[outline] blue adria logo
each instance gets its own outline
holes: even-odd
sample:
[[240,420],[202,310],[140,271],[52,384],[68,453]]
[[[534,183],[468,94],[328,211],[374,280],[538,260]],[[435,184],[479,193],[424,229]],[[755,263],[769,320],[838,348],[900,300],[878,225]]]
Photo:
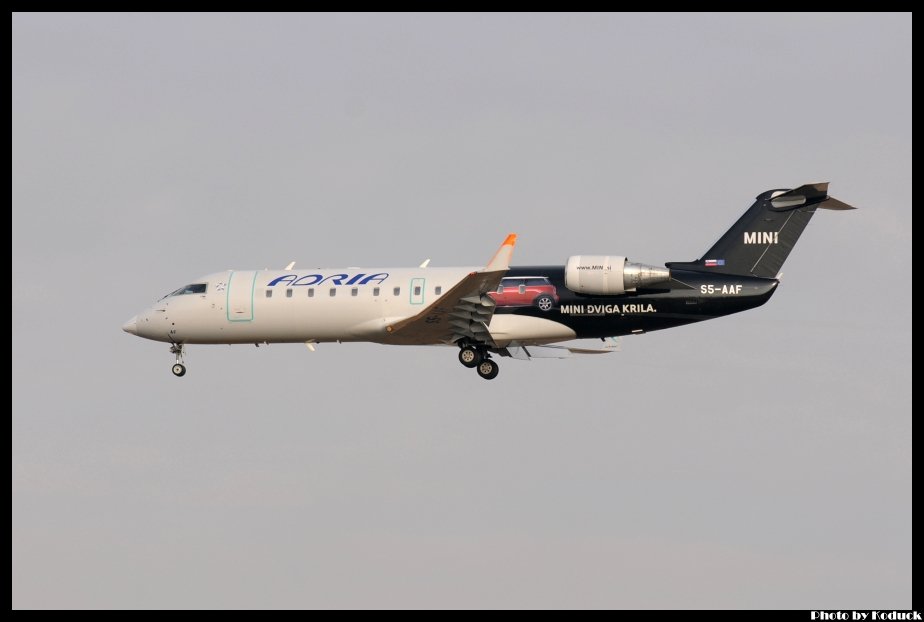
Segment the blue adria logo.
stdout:
[[370,283],[380,284],[388,278],[389,273],[377,273],[369,275],[362,273],[352,275],[344,273],[330,275],[312,274],[301,276],[295,274],[285,275],[272,280],[266,286],[271,287],[280,284],[291,286],[302,286],[317,285],[329,282],[334,285],[366,285]]

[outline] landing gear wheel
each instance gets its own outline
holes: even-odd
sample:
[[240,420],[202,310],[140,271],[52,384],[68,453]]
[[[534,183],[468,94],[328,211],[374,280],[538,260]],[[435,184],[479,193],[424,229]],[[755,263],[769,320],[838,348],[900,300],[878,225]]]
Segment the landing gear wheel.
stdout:
[[465,346],[459,350],[459,360],[462,365],[468,368],[473,368],[477,366],[482,362],[483,358],[482,354],[475,348],[471,346]]
[[186,372],[186,366],[182,363],[184,354],[184,345],[181,343],[172,343],[171,345],[170,352],[175,355],[176,359],[174,366],[172,368],[172,372],[175,376],[180,377],[184,376]]
[[550,295],[546,294],[542,294],[534,300],[534,304],[542,311],[548,311],[552,309],[554,305],[554,299]]
[[483,378],[487,380],[493,379],[499,374],[499,367],[492,359],[484,359],[477,367],[477,373]]

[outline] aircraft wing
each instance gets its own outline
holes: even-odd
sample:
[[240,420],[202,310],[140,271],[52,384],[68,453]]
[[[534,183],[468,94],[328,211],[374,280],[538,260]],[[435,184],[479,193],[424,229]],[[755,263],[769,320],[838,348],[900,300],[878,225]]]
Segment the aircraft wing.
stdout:
[[411,345],[420,345],[444,343],[448,344],[463,340],[495,347],[487,326],[494,314],[495,302],[487,293],[496,289],[509,267],[509,263],[517,238],[516,234],[509,234],[485,269],[470,273],[436,300],[416,315],[387,326],[388,343]]

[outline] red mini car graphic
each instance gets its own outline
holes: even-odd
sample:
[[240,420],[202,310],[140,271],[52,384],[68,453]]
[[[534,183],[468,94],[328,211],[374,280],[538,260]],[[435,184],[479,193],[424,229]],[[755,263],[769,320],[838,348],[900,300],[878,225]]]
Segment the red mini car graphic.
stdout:
[[495,291],[487,293],[494,299],[497,307],[526,306],[534,305],[543,311],[550,311],[559,301],[556,288],[547,277],[535,276],[537,277],[507,277],[503,278]]

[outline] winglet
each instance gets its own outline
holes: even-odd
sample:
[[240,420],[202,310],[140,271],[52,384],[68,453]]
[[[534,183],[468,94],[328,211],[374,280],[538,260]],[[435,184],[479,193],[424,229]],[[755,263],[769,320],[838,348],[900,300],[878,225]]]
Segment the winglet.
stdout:
[[484,270],[485,272],[500,271],[505,271],[509,268],[509,264],[517,238],[517,234],[511,233],[506,238],[503,243],[487,265]]

